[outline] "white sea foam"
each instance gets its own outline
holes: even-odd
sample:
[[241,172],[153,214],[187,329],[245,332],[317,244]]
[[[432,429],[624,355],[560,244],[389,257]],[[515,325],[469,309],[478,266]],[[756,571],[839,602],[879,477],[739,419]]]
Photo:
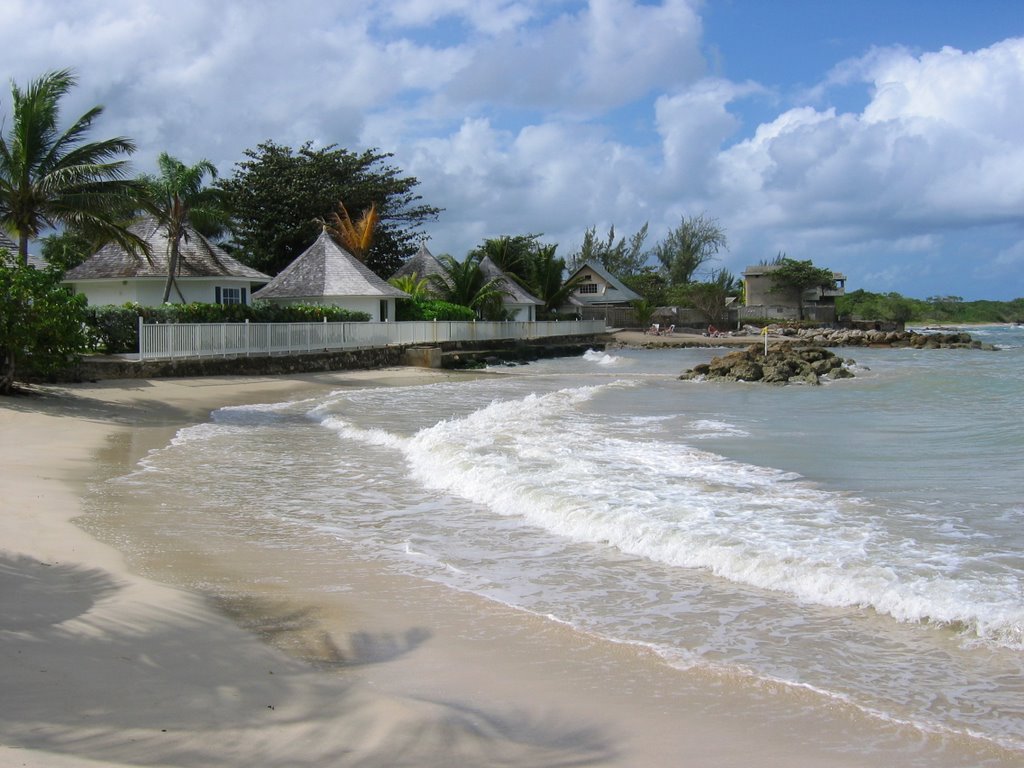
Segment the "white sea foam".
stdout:
[[[950,572],[952,552],[894,535],[883,522],[887,512],[857,498],[820,489],[791,473],[734,461],[672,441],[603,436],[582,408],[610,385],[559,390],[548,394],[494,402],[462,417],[443,420],[406,438],[375,428],[361,428],[332,416],[323,422],[346,438],[402,451],[414,478],[428,488],[455,495],[504,515],[521,517],[540,529],[581,542],[607,543],[623,552],[675,567],[703,569],[735,582],[789,594],[819,605],[872,607],[901,621],[928,621],[969,627],[979,635],[1012,647],[1024,647],[1020,581],[1008,578],[1006,572],[978,573],[965,580]],[[693,423],[699,429],[729,434],[733,425],[708,420]]]
[[606,366],[615,365],[621,362],[622,358],[600,351],[589,349],[583,354],[583,359],[588,362]]

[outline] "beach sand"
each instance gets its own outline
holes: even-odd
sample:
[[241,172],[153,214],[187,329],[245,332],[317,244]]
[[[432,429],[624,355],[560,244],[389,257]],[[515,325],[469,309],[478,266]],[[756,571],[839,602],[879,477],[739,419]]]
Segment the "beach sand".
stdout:
[[236,548],[214,554],[183,548],[127,558],[118,550],[116,526],[94,538],[80,517],[88,483],[128,472],[148,449],[165,445],[179,427],[201,422],[218,406],[283,400],[349,386],[404,384],[465,374],[395,368],[385,371],[256,378],[166,379],[38,388],[33,396],[0,399],[0,660],[0,765],[63,768],[113,766],[730,766],[978,765],[976,749],[924,738],[807,694],[695,670],[674,670],[641,648],[611,644],[548,620],[387,571],[370,559],[323,554],[298,561],[288,552],[261,548],[240,534]]

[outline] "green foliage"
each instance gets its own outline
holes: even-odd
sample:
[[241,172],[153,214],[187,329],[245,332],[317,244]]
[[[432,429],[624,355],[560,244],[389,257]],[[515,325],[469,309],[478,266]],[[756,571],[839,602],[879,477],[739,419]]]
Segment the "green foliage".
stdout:
[[461,263],[446,253],[437,258],[443,268],[443,274],[430,276],[431,284],[434,290],[443,300],[473,309],[484,320],[504,320],[507,314],[503,307],[503,299],[507,294],[499,278],[488,278],[481,268],[479,258],[468,257]]
[[1018,322],[1024,320],[1024,297],[1007,302],[981,300],[968,302],[957,296],[934,296],[924,300],[908,298],[894,292],[880,294],[858,289],[836,299],[838,316],[862,320],[883,320],[920,323],[991,323]]
[[709,280],[701,282],[692,282],[683,286],[675,286],[670,293],[674,304],[693,307],[699,311],[708,322],[714,324],[723,322],[727,318],[726,307],[728,297],[737,295],[740,289],[737,279],[728,269],[721,269],[711,273]]
[[469,257],[479,260],[488,255],[498,268],[524,285],[529,285],[533,262],[539,249],[543,247],[539,242],[540,234],[510,236],[506,235],[485,240],[483,244],[470,251]]
[[587,261],[599,262],[612,274],[621,279],[639,273],[646,263],[649,255],[644,246],[648,232],[648,225],[646,222],[642,228],[628,239],[622,237],[616,240],[614,226],[610,226],[607,238],[603,240],[598,239],[595,226],[588,229],[585,233],[580,249],[569,256],[569,269],[574,272]]
[[327,305],[281,305],[269,302],[256,302],[251,305],[223,305],[203,303],[169,304],[158,307],[146,307],[133,303],[115,306],[105,305],[85,308],[84,321],[91,329],[95,348],[110,353],[137,352],[137,326],[140,315],[146,323],[204,323],[249,322],[272,323],[306,322],[364,322],[370,319],[369,314]]
[[671,285],[677,286],[693,282],[694,276],[701,267],[716,257],[719,251],[727,247],[727,239],[724,231],[715,219],[702,214],[694,217],[683,217],[678,227],[673,230],[654,248],[654,253]]
[[68,228],[61,232],[42,237],[42,255],[49,265],[63,273],[84,262],[102,246],[102,242],[88,236],[79,228]]
[[86,349],[88,341],[84,324],[85,296],[73,296],[60,283],[60,273],[55,270],[40,271],[17,263],[16,259],[5,250],[0,250],[0,394],[9,394],[14,390],[15,378],[44,376],[66,368]]
[[410,274],[391,278],[387,281],[392,285],[409,295],[409,299],[404,299],[401,301],[421,301],[427,299],[430,291],[430,281],[426,278],[421,278],[414,272]]
[[645,328],[650,325],[653,314],[656,307],[645,299],[638,299],[631,302],[638,325]]
[[11,83],[12,108],[9,133],[0,137],[0,226],[17,238],[19,263],[26,264],[29,239],[38,237],[43,230],[56,224],[77,226],[91,234],[102,233],[106,240],[113,240],[133,250],[139,247],[139,241],[127,232],[121,223],[137,206],[139,191],[137,183],[126,178],[127,160],[120,158],[135,151],[134,143],[123,137],[85,143],[85,136],[102,112],[102,107],[93,107],[62,131],[59,127],[60,102],[78,82],[70,70],[51,71],[31,82],[25,90]]
[[644,267],[638,274],[622,277],[622,283],[655,306],[664,306],[675,303],[681,303],[669,301],[668,286],[667,278],[652,266]]
[[396,303],[396,320],[401,321],[473,321],[476,317],[476,313],[468,307],[440,300],[424,299],[415,300],[405,299],[398,299]]
[[795,260],[782,256],[778,261],[775,269],[770,273],[774,291],[793,293],[798,303],[799,319],[803,320],[804,303],[803,298],[804,292],[812,288],[831,289],[835,287],[834,273],[830,269],[815,267],[811,260]]
[[309,141],[296,151],[270,141],[244,152],[247,159],[237,164],[233,177],[218,182],[218,187],[225,191],[232,218],[233,242],[228,246],[239,260],[271,275],[278,273],[314,242],[322,227],[317,221],[328,221],[341,199],[352,211],[369,209],[374,203],[379,219],[371,248],[365,262],[375,273],[387,280],[418,247],[419,229],[425,221],[436,219],[440,209],[419,203],[421,198],[413,192],[419,183],[416,178],[402,175],[398,169],[386,163],[393,156],[372,149],[358,154],[333,146],[315,150]]

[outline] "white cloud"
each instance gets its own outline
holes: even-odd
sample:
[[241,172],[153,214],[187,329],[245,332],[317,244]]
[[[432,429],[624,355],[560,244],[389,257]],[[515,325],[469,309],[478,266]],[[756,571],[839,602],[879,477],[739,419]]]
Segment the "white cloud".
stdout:
[[[795,104],[757,127],[742,125],[742,101],[774,92],[777,83],[734,82],[705,76],[703,27],[697,1],[632,2],[628,0],[393,0],[332,7],[312,0],[238,2],[111,0],[101,4],[8,0],[0,6],[0,28],[19,30],[0,51],[0,68],[20,84],[48,69],[74,65],[81,81],[65,108],[70,115],[100,102],[108,107],[98,131],[131,136],[141,145],[136,164],[145,171],[164,149],[188,162],[206,156],[227,174],[245,151],[268,139],[297,148],[304,141],[394,152],[397,165],[420,179],[424,202],[446,207],[431,244],[460,256],[483,237],[516,232],[543,232],[566,253],[592,224],[630,234],[649,220],[653,242],[685,216],[706,212],[724,223],[732,247],[722,263],[735,271],[781,251],[847,271],[855,288],[861,278],[900,280],[923,264],[937,279],[958,264],[969,239],[972,268],[1009,274],[1008,264],[1019,265],[1020,218],[1024,205],[1024,39],[1008,39],[975,52],[947,48],[915,55],[903,48],[877,49],[837,66],[813,92],[815,101]],[[862,88],[867,105],[858,113],[829,106],[834,87]]]

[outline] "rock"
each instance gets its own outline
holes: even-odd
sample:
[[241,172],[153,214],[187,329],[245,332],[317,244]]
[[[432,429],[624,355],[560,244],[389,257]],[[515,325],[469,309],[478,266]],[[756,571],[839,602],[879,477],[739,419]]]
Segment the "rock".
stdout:
[[817,386],[820,375],[835,379],[853,377],[853,373],[843,366],[853,361],[844,361],[829,350],[819,347],[803,347],[788,343],[780,343],[770,346],[766,355],[761,345],[755,345],[713,359],[710,363],[698,365],[680,375],[679,379],[690,380],[702,378],[732,381],[775,383],[799,382]]

